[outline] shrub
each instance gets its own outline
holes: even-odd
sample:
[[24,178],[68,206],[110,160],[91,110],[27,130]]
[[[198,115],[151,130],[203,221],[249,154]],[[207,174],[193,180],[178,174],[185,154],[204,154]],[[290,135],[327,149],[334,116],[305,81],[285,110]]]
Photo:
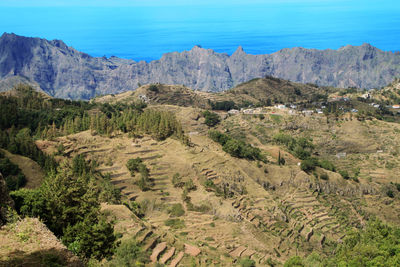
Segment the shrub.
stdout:
[[116,239],[113,226],[103,219],[96,222],[92,220],[94,218],[86,218],[85,220],[79,222],[73,226],[69,225],[64,232],[63,241],[74,253],[83,257],[90,258],[92,257],[100,260],[104,258],[110,258],[114,253]]
[[255,267],[256,265],[255,261],[250,259],[251,258],[246,257],[245,258],[241,258],[239,262],[240,266],[243,267]]
[[235,102],[231,101],[222,101],[218,102],[211,102],[211,106],[213,110],[223,110],[228,111],[232,109],[236,108]]
[[245,158],[251,160],[255,160],[266,161],[265,157],[261,154],[261,150],[246,143],[242,141],[235,139],[228,135],[221,133],[217,131],[209,131],[209,136],[212,140],[221,144],[224,151],[231,155],[231,156],[241,158]]
[[345,179],[346,179],[346,180],[350,178],[350,177],[347,171],[345,170],[340,170],[338,171],[341,176]]
[[334,164],[327,160],[323,160],[319,161],[319,164],[321,168],[334,172],[336,171],[336,166],[335,168]]
[[114,259],[111,262],[111,266],[118,266],[129,267],[144,266],[148,261],[148,257],[145,252],[143,252],[139,245],[134,238],[121,243],[119,247],[116,250]]
[[179,173],[175,173],[172,178],[172,183],[175,188],[182,188],[184,185],[184,181],[183,183],[182,178]]
[[306,159],[301,162],[301,166],[300,166],[302,170],[308,173],[311,171],[315,170],[315,169],[318,165],[318,160],[315,158],[309,158],[307,159]]
[[136,183],[141,190],[143,191],[147,191],[149,188],[148,183],[146,179],[142,174],[139,179]]
[[185,183],[184,187],[190,192],[191,191],[195,191],[197,188],[192,179],[190,179]]
[[297,145],[294,150],[294,155],[298,158],[303,160],[309,158],[311,155],[310,151],[305,150],[303,147]]
[[174,229],[180,229],[185,227],[184,221],[180,219],[169,219],[164,222],[165,225],[170,227]]
[[400,183],[395,183],[396,188],[399,192],[400,190]]
[[205,124],[210,127],[212,127],[216,125],[220,122],[220,117],[215,113],[207,110],[203,112],[203,115],[205,119]]
[[147,208],[146,205],[143,205],[135,201],[131,201],[127,202],[122,203],[131,210],[137,217],[141,218],[145,216],[146,208]]
[[324,172],[325,173],[323,173],[320,175],[320,179],[324,180],[328,180],[329,178],[328,174]]
[[182,201],[187,202],[185,203],[189,203],[191,200],[190,196],[188,195],[189,191],[185,188],[184,187],[181,197],[182,197]]
[[391,198],[394,198],[394,193],[391,189],[387,189],[386,191],[386,195]]
[[26,184],[26,180],[25,176],[21,173],[20,173],[16,176],[7,176],[5,179],[7,187],[9,191],[13,191],[17,190],[21,188]]
[[159,90],[157,85],[156,84],[152,84],[149,86],[149,90],[153,92],[158,92]]
[[170,215],[177,217],[183,216],[185,213],[184,209],[183,208],[182,204],[178,203],[177,204],[173,204],[171,208],[170,208],[168,212],[169,212]]
[[138,158],[133,159],[129,159],[126,165],[131,174],[131,176],[135,176],[135,173],[139,171],[139,166],[142,162],[142,159],[138,157]]

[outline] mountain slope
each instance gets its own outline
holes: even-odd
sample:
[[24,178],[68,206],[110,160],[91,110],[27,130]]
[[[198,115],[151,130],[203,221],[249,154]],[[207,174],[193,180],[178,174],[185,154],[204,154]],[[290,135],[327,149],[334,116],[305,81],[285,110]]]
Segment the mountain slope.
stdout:
[[240,83],[253,79],[269,75],[286,79],[297,82],[343,87],[353,86],[364,88],[371,88],[384,86],[400,75],[400,54],[382,51],[367,44],[360,46],[348,46],[335,50],[320,50],[299,48],[283,49],[273,54],[259,55],[246,54],[240,46],[232,56],[196,46],[191,51],[176,52],[164,54],[162,58],[151,62],[124,60],[115,57],[107,58],[95,58],[78,51],[58,40],[49,41],[44,39],[24,37],[5,33],[0,38],[0,78],[19,75],[39,84],[42,89],[53,96],[66,98],[81,99],[88,99],[100,94],[119,93],[137,88],[139,83],[144,84],[159,82],[169,84],[182,84],[193,89],[205,91],[219,91],[228,89]]

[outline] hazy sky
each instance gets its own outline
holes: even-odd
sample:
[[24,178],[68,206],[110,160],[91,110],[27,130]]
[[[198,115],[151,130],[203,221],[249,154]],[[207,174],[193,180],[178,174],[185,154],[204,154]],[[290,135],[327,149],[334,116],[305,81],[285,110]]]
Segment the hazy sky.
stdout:
[[364,7],[368,5],[376,6],[387,5],[399,6],[400,5],[398,0],[327,0],[0,0],[0,6],[13,6],[17,7],[36,6],[168,6],[181,5],[179,6],[192,5],[237,5],[262,4],[287,3],[304,5],[311,4],[338,3],[346,5],[347,4],[358,4]]

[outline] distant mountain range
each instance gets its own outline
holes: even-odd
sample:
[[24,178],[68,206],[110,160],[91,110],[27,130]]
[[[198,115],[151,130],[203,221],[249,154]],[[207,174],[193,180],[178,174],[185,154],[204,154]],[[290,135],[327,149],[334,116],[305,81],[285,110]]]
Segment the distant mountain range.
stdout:
[[[0,77],[3,85],[9,85],[16,81],[26,81],[39,85],[42,90],[55,97],[78,99],[89,99],[97,95],[113,94],[135,89],[141,84],[155,83],[174,84],[181,84],[196,90],[207,91],[223,91],[254,78],[272,76],[303,83],[311,83],[319,85],[340,87],[379,88],[392,82],[395,77],[400,77],[400,53],[382,51],[368,44],[360,46],[346,46],[336,50],[322,50],[298,48],[283,49],[275,53],[263,55],[254,55],[246,54],[240,46],[232,56],[196,46],[190,51],[168,53],[163,55],[161,59],[149,62],[128,60],[115,57],[108,58],[104,57],[98,58],[78,51],[59,40],[48,41],[44,39],[26,37],[5,33],[0,38]],[[21,77],[16,80],[15,76]]]

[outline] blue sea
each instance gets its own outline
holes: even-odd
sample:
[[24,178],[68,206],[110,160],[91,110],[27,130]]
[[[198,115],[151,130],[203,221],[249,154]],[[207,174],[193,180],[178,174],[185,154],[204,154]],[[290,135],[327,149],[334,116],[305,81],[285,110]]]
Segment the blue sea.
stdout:
[[185,4],[177,6],[97,7],[10,7],[0,6],[0,32],[13,32],[20,35],[62,40],[76,49],[94,56],[116,56],[136,60],[144,60],[148,61],[158,59],[166,52],[189,50],[195,45],[213,49],[218,52],[232,54],[240,44],[248,54],[262,54],[275,52],[283,48],[299,47],[323,49],[329,48],[336,49],[348,44],[355,45],[369,43],[383,50],[392,51],[400,51],[400,1],[372,1],[368,0],[348,1],[337,0],[305,1],[285,0],[287,1],[259,1],[253,4],[207,5]]

